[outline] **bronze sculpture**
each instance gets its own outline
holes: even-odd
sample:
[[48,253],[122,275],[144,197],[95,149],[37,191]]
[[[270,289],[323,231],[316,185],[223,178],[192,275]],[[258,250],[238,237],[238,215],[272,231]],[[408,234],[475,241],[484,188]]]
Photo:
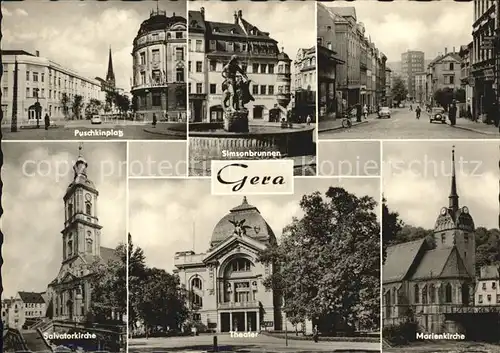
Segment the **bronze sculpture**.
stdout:
[[224,111],[229,112],[236,112],[245,109],[245,104],[255,100],[251,94],[249,88],[251,80],[249,80],[245,72],[239,65],[237,56],[233,55],[230,60],[223,68],[222,75],[225,80],[222,84],[222,89],[224,93],[224,96],[222,104]]

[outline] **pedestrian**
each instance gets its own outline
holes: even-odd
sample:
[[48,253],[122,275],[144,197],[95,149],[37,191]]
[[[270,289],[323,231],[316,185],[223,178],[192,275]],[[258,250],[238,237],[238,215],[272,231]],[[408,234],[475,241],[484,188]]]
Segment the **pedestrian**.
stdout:
[[456,121],[457,109],[455,102],[455,100],[454,99],[448,110],[448,114],[450,122],[451,127],[452,126],[456,125]]
[[363,108],[363,114],[366,121],[368,113],[368,108],[366,104],[365,104]]
[[44,117],[44,120],[45,130],[49,130],[48,129],[50,126],[50,118],[47,112]]
[[319,334],[317,325],[315,325],[313,329],[313,339],[315,343],[318,343],[319,339]]
[[473,120],[472,115],[471,105],[469,103],[467,106],[467,117],[469,120]]
[[358,105],[357,103],[355,107],[356,109],[356,120],[357,122],[361,122],[362,120],[361,121],[362,115],[361,106],[358,102]]
[[156,128],[157,120],[156,113],[153,113],[152,123],[152,127],[155,128]]
[[306,119],[306,125],[310,126],[309,125],[311,124],[311,120],[312,120],[310,115],[308,115]]
[[417,106],[415,111],[416,113],[416,119],[419,119],[420,118],[421,110],[420,106]]
[[413,111],[413,108],[411,104],[410,103],[409,110],[412,111]]

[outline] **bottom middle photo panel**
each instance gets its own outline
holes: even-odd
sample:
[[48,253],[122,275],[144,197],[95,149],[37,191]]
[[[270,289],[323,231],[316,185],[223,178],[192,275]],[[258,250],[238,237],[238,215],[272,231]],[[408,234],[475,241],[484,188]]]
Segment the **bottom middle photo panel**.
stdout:
[[209,351],[242,352],[309,352],[341,349],[380,352],[380,178],[308,178],[296,179],[293,195],[242,195],[216,196],[211,194],[211,179],[143,179],[129,180],[129,352],[174,351],[204,352]]

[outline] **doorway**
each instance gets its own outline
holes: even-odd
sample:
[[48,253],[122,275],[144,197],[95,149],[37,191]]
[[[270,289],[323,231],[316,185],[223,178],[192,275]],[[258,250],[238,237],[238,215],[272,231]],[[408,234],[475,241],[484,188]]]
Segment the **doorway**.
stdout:
[[253,332],[257,331],[257,317],[256,312],[248,312],[247,315],[247,331],[249,331]]
[[233,323],[232,327],[233,331],[240,332],[244,332],[245,330],[245,317],[244,312],[234,312],[232,316],[233,316]]
[[203,101],[199,100],[193,100],[193,108],[194,118],[194,122],[202,122],[203,120]]
[[221,324],[221,332],[227,332],[231,331],[230,322],[230,314],[228,313],[222,313],[220,314]]

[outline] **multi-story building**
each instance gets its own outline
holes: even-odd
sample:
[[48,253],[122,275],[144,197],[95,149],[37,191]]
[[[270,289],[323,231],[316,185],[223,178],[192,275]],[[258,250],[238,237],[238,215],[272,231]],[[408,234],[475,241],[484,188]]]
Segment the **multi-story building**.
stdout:
[[222,121],[223,117],[222,101],[223,97],[222,84],[224,80],[222,76],[222,70],[234,54],[238,57],[240,65],[251,81],[250,89],[255,100],[247,105],[250,120],[279,120],[285,116],[291,100],[291,64],[292,60],[284,52],[280,52],[276,41],[268,33],[261,30],[244,19],[241,9],[233,14],[233,22],[215,22],[207,20],[205,9],[201,7],[199,11],[189,11],[190,27],[196,30],[189,33],[192,44],[197,45],[196,41],[203,37],[204,43],[204,60],[201,62],[201,51],[194,54],[199,62],[191,65],[202,65],[202,71],[198,73],[192,81],[191,92],[206,91],[206,97],[196,97],[197,100],[204,100],[205,103],[192,103],[206,108],[198,108],[193,121]]
[[445,88],[449,88],[454,90],[460,88],[461,84],[460,82],[461,72],[461,59],[454,47],[452,52],[448,52],[446,47],[444,53],[444,54],[437,57],[429,64],[426,79],[429,82],[430,92],[429,92],[432,98],[435,92]]
[[[196,254],[192,251],[179,252],[175,254],[174,264],[182,286],[192,293],[188,305],[194,312],[194,318],[204,324],[210,329],[220,332],[236,331],[240,332],[259,331],[265,328],[272,330],[282,330],[285,326],[292,327],[284,317],[282,310],[282,298],[277,292],[264,286],[263,281],[275,270],[272,264],[257,261],[260,253],[277,242],[274,232],[256,207],[249,204],[245,196],[242,203],[234,208],[218,222],[213,231],[208,252]],[[245,221],[245,227],[234,227],[234,221]],[[303,328],[310,332],[311,322],[306,322]]]
[[376,83],[376,106],[386,105],[386,92],[385,88],[386,84],[385,73],[387,58],[383,53],[380,53],[377,49],[377,60]]
[[405,83],[408,90],[408,94],[410,99],[415,99],[415,74],[425,72],[425,54],[421,51],[417,51],[409,50],[406,52],[401,54],[401,61],[402,77]]
[[386,102],[387,106],[392,107],[393,103],[392,94],[392,88],[393,84],[392,77],[392,70],[388,67],[386,67],[385,72],[386,77],[385,82]]
[[7,327],[17,329],[25,328],[35,323],[46,316],[47,310],[46,302],[43,296],[44,293],[26,292],[18,292],[14,298],[2,300],[2,322],[6,328]]
[[175,120],[186,112],[187,96],[186,88],[187,76],[186,64],[187,32],[186,19],[173,13],[169,18],[164,10],[152,10],[149,18],[142,23],[137,35],[134,39],[132,55],[133,59],[133,82],[131,92],[137,102],[136,112],[145,119],[151,119],[154,114],[161,119]]
[[414,89],[415,95],[414,97],[417,103],[424,103],[426,100],[426,90],[427,72],[423,72],[419,73],[416,73],[414,76],[415,85]]
[[343,109],[342,102],[342,92],[337,90],[337,65],[341,65],[345,63],[338,57],[334,49],[334,44],[336,39],[335,28],[335,14],[328,10],[327,7],[320,3],[317,3],[317,24],[318,76],[318,105],[320,119],[331,117],[336,118],[337,114],[341,114]]
[[475,294],[475,306],[493,306],[500,305],[500,272],[498,266],[483,266],[480,270],[480,275],[477,279],[476,289]]
[[[63,199],[64,205],[64,226],[62,232],[62,258],[60,270],[56,277],[48,286],[48,299],[52,308],[50,316],[57,320],[74,321],[81,321],[85,319],[91,308],[91,281],[94,274],[92,265],[97,262],[104,263],[116,257],[114,249],[100,246],[102,234],[98,216],[98,191],[95,185],[87,176],[87,162],[82,155],[80,147],[80,153],[73,167],[74,175],[73,179],[66,189]],[[109,316],[118,319],[125,313],[110,312]]]
[[305,119],[308,115],[314,118],[316,114],[316,89],[317,85],[316,74],[316,46],[307,49],[299,48],[294,64],[294,82],[293,86],[295,110],[300,122],[305,121]]
[[206,49],[207,45],[205,35],[206,29],[204,20],[203,20],[201,11],[189,11],[188,17],[189,21],[189,37],[188,41],[189,61],[188,65],[189,81],[188,85],[189,99],[189,111],[190,121],[198,122],[202,122],[208,113],[207,102],[208,88],[209,90],[208,75],[209,71],[207,66],[208,62],[206,55]]
[[[75,97],[81,96],[81,109],[83,113],[85,105],[89,103],[91,99],[104,100],[100,82],[94,79],[87,78],[46,58],[40,56],[39,50],[34,54],[21,50],[1,50],[3,68],[2,85],[2,100],[3,124],[10,124],[13,110],[14,94],[17,94],[17,119],[19,126],[36,124],[37,118],[37,101],[41,108],[38,119],[42,119],[47,113],[53,121],[73,118],[72,107]],[[17,92],[14,92],[14,81],[17,77]],[[14,72],[17,66],[17,76]]]
[[497,20],[496,1],[484,0],[474,0],[474,10],[472,60],[472,74],[474,78],[474,88],[473,107],[474,115],[478,117],[484,114],[491,121],[499,119],[497,109],[495,109],[496,103],[496,98],[495,85],[500,86],[495,77],[495,55],[493,46],[491,40],[495,35],[497,28]]
[[473,48],[473,42],[471,42],[467,45],[463,45],[460,49],[459,55],[461,59],[461,73],[460,77],[461,87],[465,90],[466,106],[463,108],[468,109],[469,105],[474,116],[474,108],[472,102],[473,102],[474,80],[472,74]]

